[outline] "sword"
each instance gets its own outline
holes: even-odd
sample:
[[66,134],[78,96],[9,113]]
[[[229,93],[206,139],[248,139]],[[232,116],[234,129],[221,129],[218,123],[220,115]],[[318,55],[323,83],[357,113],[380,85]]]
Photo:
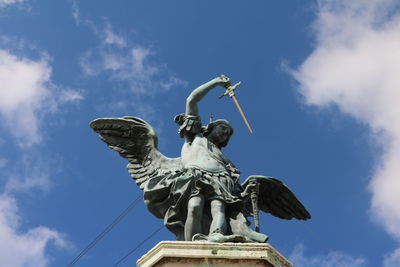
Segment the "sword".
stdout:
[[226,87],[226,91],[218,98],[221,98],[228,95],[230,97],[231,97],[235,104],[241,116],[250,132],[251,133],[253,133],[253,131],[248,121],[245,116],[243,111],[240,105],[235,96],[235,92],[234,92],[236,89],[241,83],[242,82],[239,82],[235,84],[236,85]]

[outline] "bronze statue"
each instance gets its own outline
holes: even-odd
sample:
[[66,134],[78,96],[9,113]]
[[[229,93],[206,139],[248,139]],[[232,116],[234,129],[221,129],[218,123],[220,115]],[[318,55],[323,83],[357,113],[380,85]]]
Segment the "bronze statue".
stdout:
[[[258,232],[258,209],[283,219],[295,219],[305,220],[310,218],[310,214],[287,187],[280,181],[274,178],[257,175],[250,176],[243,184],[239,184],[240,172],[228,158],[220,150],[227,145],[234,130],[227,120],[218,120],[210,122],[207,126],[202,126],[198,111],[197,103],[212,89],[218,86],[230,88],[230,79],[224,76],[220,76],[196,88],[187,99],[185,113],[175,117],[175,122],[180,125],[179,134],[185,141],[182,148],[181,157],[177,158],[168,158],[157,150],[157,136],[152,127],[142,119],[135,117],[111,118],[102,118],[92,121],[90,125],[107,145],[129,161],[127,168],[132,177],[144,192],[144,200],[150,212],[158,218],[162,218],[166,227],[175,234],[178,240],[203,240],[217,242],[267,242],[268,236]],[[250,229],[247,217],[255,216],[256,231]]]

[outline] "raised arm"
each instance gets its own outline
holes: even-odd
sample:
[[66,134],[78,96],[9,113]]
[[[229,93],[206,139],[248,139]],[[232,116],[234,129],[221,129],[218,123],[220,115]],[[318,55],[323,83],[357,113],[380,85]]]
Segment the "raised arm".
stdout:
[[212,89],[217,86],[221,86],[225,87],[230,85],[230,80],[227,76],[222,75],[219,77],[215,78],[212,80],[198,87],[194,90],[192,92],[189,96],[186,101],[186,110],[185,114],[188,115],[194,116],[198,116],[198,107],[197,103]]

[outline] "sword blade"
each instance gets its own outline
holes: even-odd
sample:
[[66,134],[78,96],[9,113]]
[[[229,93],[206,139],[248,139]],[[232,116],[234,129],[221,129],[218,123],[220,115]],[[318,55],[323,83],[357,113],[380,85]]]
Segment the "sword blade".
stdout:
[[250,125],[245,116],[243,111],[240,106],[235,96],[234,95],[230,97],[233,99],[233,100],[236,106],[239,111],[239,112],[245,123],[251,134],[252,132],[253,134],[253,131]]

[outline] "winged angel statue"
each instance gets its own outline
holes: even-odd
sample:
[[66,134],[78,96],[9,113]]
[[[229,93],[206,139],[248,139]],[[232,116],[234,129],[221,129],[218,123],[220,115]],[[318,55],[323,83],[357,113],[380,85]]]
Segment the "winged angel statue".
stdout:
[[180,125],[179,132],[180,136],[185,139],[180,158],[169,158],[163,155],[157,148],[157,135],[151,126],[142,119],[135,117],[109,118],[102,118],[92,121],[90,125],[100,136],[101,140],[129,161],[127,168],[132,177],[144,192],[144,200],[150,212],[158,218],[164,219],[165,226],[180,240],[192,241],[201,240],[216,242],[267,242],[268,236],[258,232],[258,224],[255,231],[249,227],[250,223],[247,218],[254,216],[256,225],[258,221],[258,209],[283,219],[293,219],[306,220],[310,218],[310,214],[287,187],[280,181],[274,178],[256,175],[250,176],[243,184],[239,183],[240,173],[233,163],[220,150],[227,145],[234,130],[227,120],[216,120],[211,122],[206,126],[201,125],[197,104],[210,90],[218,86],[230,87],[230,79],[225,76],[220,76],[196,88],[188,97],[186,103],[186,112],[175,117],[175,122]]

